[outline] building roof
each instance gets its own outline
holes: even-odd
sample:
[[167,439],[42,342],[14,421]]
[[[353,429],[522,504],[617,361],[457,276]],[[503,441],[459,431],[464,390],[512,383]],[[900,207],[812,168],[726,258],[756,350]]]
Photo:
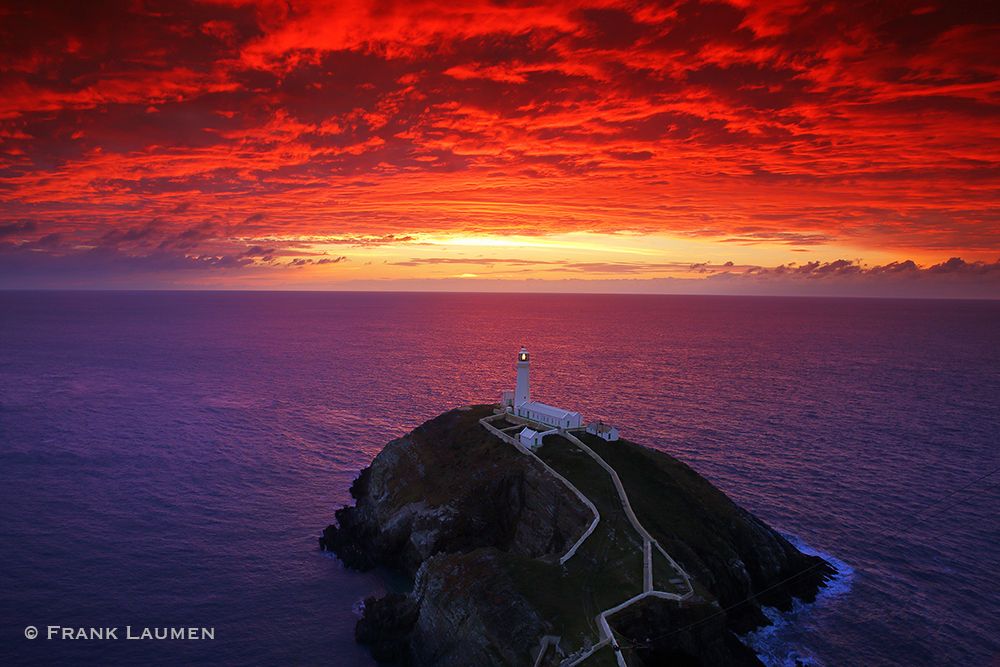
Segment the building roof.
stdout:
[[579,413],[548,405],[537,401],[533,401],[526,404],[522,403],[519,407],[528,409],[538,413],[547,415],[557,419],[564,419],[570,416],[576,415]]
[[522,438],[526,438],[530,439],[534,438],[537,434],[537,432],[530,428],[526,428],[521,431],[520,435]]

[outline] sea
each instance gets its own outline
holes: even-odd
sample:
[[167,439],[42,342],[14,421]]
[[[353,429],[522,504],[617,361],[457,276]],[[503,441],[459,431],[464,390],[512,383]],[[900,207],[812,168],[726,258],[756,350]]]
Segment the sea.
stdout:
[[624,437],[687,462],[737,502],[807,551],[826,557],[840,572],[814,603],[768,613],[775,623],[744,638],[771,667],[1000,666],[1000,301],[591,295],[282,292],[46,292],[0,292],[0,665],[321,665],[371,667],[376,664],[352,636],[362,600],[401,584],[392,572],[354,573],[318,548],[317,537],[349,499],[350,483],[386,443],[447,409],[495,400],[515,383],[515,355],[523,345],[532,353],[532,397],[617,426]]

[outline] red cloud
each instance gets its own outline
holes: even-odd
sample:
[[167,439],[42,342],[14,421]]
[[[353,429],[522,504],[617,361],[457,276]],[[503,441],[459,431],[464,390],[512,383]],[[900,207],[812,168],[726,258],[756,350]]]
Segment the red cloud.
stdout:
[[653,233],[757,245],[885,247],[983,258],[999,247],[1000,95],[997,13],[918,3],[682,2],[665,9],[622,2],[493,3],[399,2],[235,2],[172,3],[156,15],[126,3],[71,15],[54,5],[7,14],[3,27],[5,76],[0,83],[0,170],[3,174],[0,228],[37,219],[29,243],[58,232],[63,243],[82,247],[114,241],[125,253],[150,239],[129,238],[130,231],[155,227],[162,243],[180,244],[184,233],[212,219],[212,234],[189,240],[238,257],[243,228],[264,236],[363,238],[477,228],[482,233],[589,231]]

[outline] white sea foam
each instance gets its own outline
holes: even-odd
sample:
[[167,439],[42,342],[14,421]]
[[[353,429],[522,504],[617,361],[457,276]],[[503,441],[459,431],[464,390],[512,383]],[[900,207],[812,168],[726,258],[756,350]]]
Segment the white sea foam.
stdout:
[[796,645],[795,637],[800,633],[809,632],[816,617],[822,614],[823,610],[848,595],[854,582],[855,572],[846,562],[830,554],[811,547],[795,535],[781,534],[800,551],[808,555],[819,556],[832,565],[838,573],[819,592],[815,601],[807,604],[795,599],[791,611],[783,612],[771,607],[764,607],[763,612],[773,624],[744,635],[741,639],[745,644],[756,651],[761,661],[769,667],[827,667],[822,661],[801,646]]

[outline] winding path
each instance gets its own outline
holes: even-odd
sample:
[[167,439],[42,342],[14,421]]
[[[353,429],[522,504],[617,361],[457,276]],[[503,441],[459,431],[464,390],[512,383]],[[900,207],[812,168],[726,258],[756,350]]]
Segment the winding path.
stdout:
[[[631,524],[643,539],[643,592],[616,606],[601,612],[596,618],[598,625],[600,641],[588,651],[562,663],[559,667],[574,667],[583,662],[604,646],[610,644],[615,652],[619,667],[627,667],[624,657],[612,634],[607,618],[648,597],[656,597],[681,602],[694,596],[694,591],[689,574],[658,544],[639,522],[632,508],[623,485],[616,471],[601,457],[588,446],[568,431],[560,430],[559,434],[591,457],[611,476],[623,508]],[[599,523],[600,517],[595,505],[569,481],[552,468],[533,452],[521,445],[518,439],[494,427],[490,422],[502,418],[510,418],[508,413],[501,413],[480,420],[481,424],[503,440],[513,445],[522,453],[534,458],[547,470],[566,485],[594,513],[594,520],[580,539],[560,558],[559,563],[564,563],[575,554],[580,545],[591,535]],[[652,559],[653,546],[667,559],[673,569],[681,575],[686,592],[682,595],[654,590]],[[548,636],[542,639],[536,664],[541,664],[544,653],[552,642]]]
[[551,474],[566,485],[593,513],[594,519],[588,528],[584,533],[559,560],[559,564],[563,564],[573,556],[581,545],[595,530],[600,520],[599,512],[594,504],[568,480],[552,468],[534,453],[522,445],[517,438],[511,436],[496,428],[488,422],[505,416],[501,414],[481,419],[480,423],[496,436],[513,445],[522,453],[535,459]]
[[564,432],[560,434],[590,456],[611,475],[624,509],[632,525],[643,538],[644,562],[644,591],[653,592],[651,545],[656,547],[659,552],[665,557],[673,568],[680,573],[688,592],[682,597],[687,598],[693,596],[693,587],[688,574],[652,537],[640,523],[635,515],[621,481],[616,471],[588,446],[569,432]]

